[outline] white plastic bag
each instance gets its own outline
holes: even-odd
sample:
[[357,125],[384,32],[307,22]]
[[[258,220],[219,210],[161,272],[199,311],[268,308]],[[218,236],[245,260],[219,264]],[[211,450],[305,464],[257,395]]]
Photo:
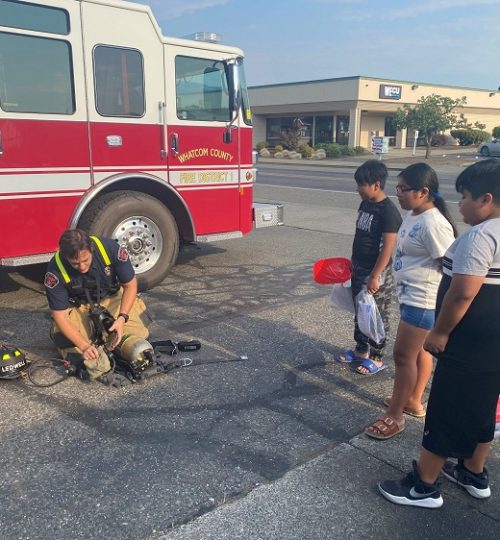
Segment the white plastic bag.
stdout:
[[375,342],[380,343],[385,337],[385,331],[383,321],[373,296],[364,288],[356,297],[356,313],[358,325],[361,332]]
[[351,284],[351,280],[346,281],[346,282],[333,285],[330,297],[332,304],[340,309],[355,313],[354,303],[352,297]]

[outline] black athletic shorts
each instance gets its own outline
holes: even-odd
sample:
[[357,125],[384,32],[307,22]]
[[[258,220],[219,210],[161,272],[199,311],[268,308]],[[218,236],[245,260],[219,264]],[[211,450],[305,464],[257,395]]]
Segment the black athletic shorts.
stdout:
[[500,392],[500,371],[486,372],[462,371],[453,366],[453,360],[438,360],[434,375],[428,403],[422,446],[429,451],[440,456],[464,459],[471,457],[478,443],[486,443],[493,440],[495,428],[495,420],[497,404]]

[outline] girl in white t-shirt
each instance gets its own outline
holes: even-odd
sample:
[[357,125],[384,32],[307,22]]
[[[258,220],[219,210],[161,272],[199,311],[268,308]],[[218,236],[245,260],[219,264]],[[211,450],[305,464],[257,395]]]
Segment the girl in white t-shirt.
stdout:
[[388,407],[387,412],[364,430],[369,437],[385,440],[392,437],[405,428],[404,413],[418,417],[426,416],[421,397],[432,372],[432,356],[422,348],[425,338],[434,325],[434,314],[437,291],[442,274],[441,267],[443,256],[456,237],[456,230],[448,213],[444,200],[440,194],[437,176],[434,170],[425,163],[416,163],[408,167],[399,174],[396,192],[401,208],[408,211],[399,230],[393,264],[400,307],[400,318],[394,347],[395,377],[392,396],[385,399],[385,403]]

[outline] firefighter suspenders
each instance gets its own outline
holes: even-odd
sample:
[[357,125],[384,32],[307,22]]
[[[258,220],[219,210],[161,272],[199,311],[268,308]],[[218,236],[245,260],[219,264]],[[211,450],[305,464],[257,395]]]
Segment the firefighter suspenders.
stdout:
[[[95,236],[90,236],[90,237],[97,247],[105,266],[111,266],[111,261],[107,252],[103,244],[99,238]],[[55,261],[58,268],[61,274],[65,284],[67,285],[72,281],[68,273],[61,260],[60,251],[57,251],[55,255]]]

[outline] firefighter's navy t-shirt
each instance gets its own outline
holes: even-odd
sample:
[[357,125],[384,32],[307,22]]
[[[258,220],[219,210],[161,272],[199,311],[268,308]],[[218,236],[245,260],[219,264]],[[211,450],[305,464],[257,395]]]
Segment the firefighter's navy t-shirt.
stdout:
[[[96,302],[113,294],[117,291],[119,284],[127,283],[134,278],[135,273],[126,250],[118,245],[113,239],[99,237],[111,262],[111,266],[106,266],[98,249],[92,240],[92,251],[93,255],[91,267],[87,273],[83,274],[76,270],[61,256],[62,263],[71,280],[69,287],[65,283],[54,257],[49,261],[44,282],[47,299],[51,310],[64,310],[71,306],[70,298],[78,300],[84,303],[89,303],[84,290],[84,285],[90,290],[92,302]],[[96,297],[99,291],[99,298]]]
[[382,241],[382,235],[385,233],[397,233],[402,221],[400,213],[394,204],[389,198],[386,198],[379,202],[374,202],[363,200],[359,207],[352,253],[352,257],[353,263],[367,269],[371,270],[375,265],[381,249]]

